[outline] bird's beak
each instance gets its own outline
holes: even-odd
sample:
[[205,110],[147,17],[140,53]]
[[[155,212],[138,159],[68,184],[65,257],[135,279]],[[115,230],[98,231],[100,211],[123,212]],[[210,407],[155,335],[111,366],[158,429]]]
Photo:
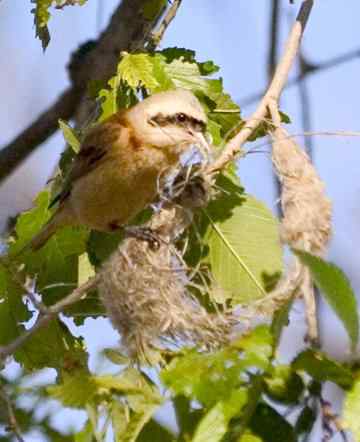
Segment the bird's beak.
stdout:
[[201,132],[194,132],[191,132],[192,137],[193,135],[194,140],[198,147],[205,160],[207,161],[210,159],[211,153],[212,151],[210,146],[203,133]]

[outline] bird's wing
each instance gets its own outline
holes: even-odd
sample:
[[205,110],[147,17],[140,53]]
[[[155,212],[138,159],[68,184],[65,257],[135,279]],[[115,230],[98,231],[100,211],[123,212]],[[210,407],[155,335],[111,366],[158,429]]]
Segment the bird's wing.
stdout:
[[114,125],[114,121],[110,120],[92,128],[86,136],[81,145],[80,151],[74,159],[72,166],[67,177],[65,178],[63,188],[59,194],[54,198],[49,207],[53,207],[56,203],[65,201],[70,194],[74,182],[95,169],[104,162],[112,159],[112,155],[111,155],[113,144],[116,140],[120,138],[120,132],[127,129],[119,124]]

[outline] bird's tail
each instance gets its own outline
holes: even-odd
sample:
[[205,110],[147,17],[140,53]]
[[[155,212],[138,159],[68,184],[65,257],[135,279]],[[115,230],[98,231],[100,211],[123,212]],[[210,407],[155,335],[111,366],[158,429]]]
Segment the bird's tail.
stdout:
[[43,226],[39,233],[34,236],[28,244],[28,248],[34,251],[35,251],[41,248],[54,234],[59,226],[57,222],[56,216],[53,216],[47,224]]
[[21,255],[24,252],[30,250],[35,251],[40,249],[56,232],[60,228],[69,225],[73,224],[73,219],[70,215],[67,210],[62,207],[57,210],[46,224],[42,228],[19,252],[17,252],[15,256]]

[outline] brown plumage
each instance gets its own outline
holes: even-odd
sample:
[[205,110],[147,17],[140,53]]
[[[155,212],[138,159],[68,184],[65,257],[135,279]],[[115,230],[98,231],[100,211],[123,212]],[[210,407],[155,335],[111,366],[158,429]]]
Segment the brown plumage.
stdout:
[[41,247],[55,232],[58,228],[69,225],[84,225],[99,231],[111,231],[126,224],[156,198],[159,176],[176,165],[181,154],[192,144],[198,144],[200,148],[209,150],[203,134],[206,124],[206,116],[199,102],[191,92],[181,89],[176,90],[155,94],[127,110],[118,112],[103,122],[90,129],[82,143],[79,153],[75,159],[63,190],[58,197],[59,205],[52,218],[32,241],[30,245],[35,250]]

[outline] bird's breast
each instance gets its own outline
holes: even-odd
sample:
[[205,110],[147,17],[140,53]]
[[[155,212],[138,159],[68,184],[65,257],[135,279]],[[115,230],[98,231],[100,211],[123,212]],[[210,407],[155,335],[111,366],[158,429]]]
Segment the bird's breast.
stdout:
[[146,146],[132,150],[122,149],[120,153],[114,152],[101,164],[92,171],[75,182],[70,197],[70,204],[79,224],[83,224],[93,229],[103,231],[110,231],[128,223],[141,211],[154,200],[158,192],[159,177],[172,167],[178,159],[165,151]]

